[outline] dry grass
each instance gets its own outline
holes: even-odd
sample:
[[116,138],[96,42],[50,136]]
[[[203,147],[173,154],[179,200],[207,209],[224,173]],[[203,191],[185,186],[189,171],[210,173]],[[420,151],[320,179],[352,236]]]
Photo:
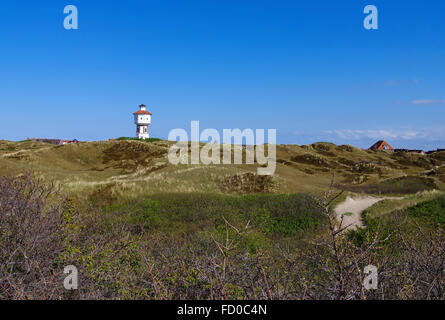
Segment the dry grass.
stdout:
[[[0,175],[16,175],[31,171],[37,176],[49,181],[57,181],[61,188],[68,193],[91,192],[98,188],[111,185],[117,194],[124,196],[128,194],[138,194],[143,195],[162,192],[207,192],[218,193],[231,192],[230,188],[221,187],[223,181],[229,176],[256,172],[258,165],[186,165],[173,166],[168,162],[167,153],[172,142],[158,141],[148,143],[136,141],[91,142],[58,146],[28,141],[21,142],[0,141]],[[421,176],[428,174],[442,190],[445,185],[444,173],[445,157],[439,153],[427,156],[407,154],[402,155],[383,152],[364,151],[348,145],[338,146],[328,143],[317,143],[310,145],[277,145],[277,168],[273,179],[277,182],[276,188],[269,188],[266,192],[281,193],[307,192],[320,195],[329,186],[331,173],[335,171],[337,182],[349,186],[358,185],[363,186],[375,184],[387,179],[407,176]]]
[[435,190],[430,191],[425,191],[419,192],[415,194],[407,195],[401,198],[393,198],[382,200],[366,210],[366,214],[371,217],[379,217],[397,211],[402,210],[415,205],[422,202],[432,200],[439,197],[445,193],[443,191]]

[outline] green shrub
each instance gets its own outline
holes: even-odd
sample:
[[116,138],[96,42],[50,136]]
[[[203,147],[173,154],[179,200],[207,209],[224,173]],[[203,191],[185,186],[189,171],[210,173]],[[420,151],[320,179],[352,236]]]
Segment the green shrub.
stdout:
[[[106,211],[110,214],[114,212],[116,217],[124,217],[132,224],[137,225],[149,230],[180,234],[203,231],[224,226],[224,218],[234,223],[244,224],[249,221],[258,231],[268,235],[281,235],[285,236],[300,235],[316,229],[324,218],[320,210],[311,197],[303,194],[287,195],[254,195],[236,196],[205,194],[157,194],[137,202],[130,200],[126,203],[107,207]],[[124,215],[117,213],[128,212]]]
[[402,210],[398,210],[382,216],[376,217],[371,217],[368,215],[366,209],[362,214],[362,219],[366,227],[367,228],[359,228],[356,230],[351,230],[348,234],[349,239],[353,241],[356,245],[360,245],[369,237],[371,238],[378,233],[381,239],[397,234],[402,230],[407,234],[417,230],[416,223],[424,227],[436,228],[438,224],[441,228],[445,223],[445,197],[441,196],[432,200],[426,201]]
[[421,218],[425,218],[430,221],[436,224],[445,224],[445,197],[443,196],[432,200],[423,202],[415,206],[406,209],[406,214],[411,217]]

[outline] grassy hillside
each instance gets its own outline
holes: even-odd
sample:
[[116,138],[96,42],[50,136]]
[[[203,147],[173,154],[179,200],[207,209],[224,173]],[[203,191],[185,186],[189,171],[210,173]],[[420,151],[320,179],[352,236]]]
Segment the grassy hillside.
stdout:
[[[16,175],[30,170],[48,180],[56,180],[65,191],[74,193],[83,192],[91,192],[105,188],[112,193],[125,197],[161,193],[194,193],[199,192],[210,193],[234,193],[264,190],[274,193],[287,193],[306,192],[320,195],[330,184],[331,174],[335,173],[337,184],[346,190],[353,192],[379,193],[383,190],[392,189],[391,193],[397,193],[397,187],[403,193],[410,193],[435,188],[443,189],[445,184],[445,152],[427,155],[365,151],[347,145],[339,146],[328,143],[318,143],[303,146],[291,145],[277,145],[277,166],[276,173],[270,181],[259,181],[242,176],[256,171],[258,165],[182,165],[174,166],[169,163],[167,156],[171,142],[163,141],[154,141],[146,142],[127,140],[107,142],[89,142],[59,146],[30,141],[18,142],[0,141],[0,175]],[[261,185],[251,186],[256,183],[272,185]],[[404,180],[409,175],[409,181]]]

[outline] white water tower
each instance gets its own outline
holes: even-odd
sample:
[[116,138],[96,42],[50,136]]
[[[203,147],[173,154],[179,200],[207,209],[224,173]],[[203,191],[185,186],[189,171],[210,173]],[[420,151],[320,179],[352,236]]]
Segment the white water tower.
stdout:
[[151,116],[152,114],[146,110],[146,106],[143,104],[139,106],[140,110],[136,112],[133,113],[134,117],[134,121],[137,126],[136,135],[137,138],[142,139],[147,139],[149,138],[149,134],[148,127],[151,123]]

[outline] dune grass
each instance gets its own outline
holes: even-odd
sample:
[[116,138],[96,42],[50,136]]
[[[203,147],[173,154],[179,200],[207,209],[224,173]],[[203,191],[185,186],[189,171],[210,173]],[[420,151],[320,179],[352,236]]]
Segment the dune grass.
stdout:
[[[140,140],[133,138],[123,138],[117,141],[85,142],[60,146],[37,142],[27,141],[22,142],[0,141],[0,175],[16,175],[31,171],[48,181],[56,181],[67,193],[90,192],[112,185],[116,193],[144,195],[159,193],[191,193],[196,192],[231,193],[234,189],[224,185],[224,181],[233,181],[232,177],[256,172],[258,165],[183,165],[175,166],[169,163],[167,156],[171,142],[156,139]],[[275,188],[269,188],[267,192],[276,194],[305,192],[320,195],[329,187],[332,173],[335,173],[336,182],[350,192],[391,193],[396,192],[405,193],[431,189],[437,187],[443,189],[445,184],[440,181],[442,172],[437,166],[445,165],[445,161],[439,153],[427,156],[413,155],[395,156],[390,153],[363,151],[351,146],[338,146],[328,143],[315,143],[311,145],[300,146],[294,145],[277,145],[277,167],[274,176]],[[258,189],[240,185],[239,189],[254,192]],[[437,173],[429,176],[423,176],[426,170]]]

